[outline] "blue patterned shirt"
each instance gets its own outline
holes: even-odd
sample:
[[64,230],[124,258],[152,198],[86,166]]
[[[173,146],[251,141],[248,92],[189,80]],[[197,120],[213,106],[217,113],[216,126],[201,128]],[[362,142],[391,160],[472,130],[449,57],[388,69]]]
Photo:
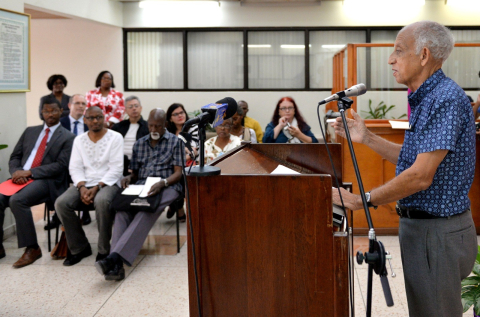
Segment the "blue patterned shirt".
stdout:
[[436,216],[445,217],[460,213],[471,207],[468,194],[473,181],[476,155],[475,146],[475,128],[473,114],[469,100],[464,91],[440,69],[429,78],[414,92],[408,98],[411,109],[411,116],[409,121],[411,128],[405,132],[405,139],[397,163],[396,172],[397,176],[414,164],[418,154],[440,150],[448,150],[447,154],[436,170],[433,181],[429,188],[402,199],[398,202],[404,206],[423,210]]
[[[156,146],[153,148],[150,143],[150,135],[147,135],[137,140],[133,146],[132,157],[130,164],[130,169],[138,171],[138,180],[136,184],[145,184],[146,178],[150,176],[155,177],[167,178],[174,173],[174,166],[183,166],[181,157],[183,146],[181,146],[178,137],[166,130],[164,134],[160,139]],[[179,192],[183,191],[180,183],[176,183],[170,186]]]

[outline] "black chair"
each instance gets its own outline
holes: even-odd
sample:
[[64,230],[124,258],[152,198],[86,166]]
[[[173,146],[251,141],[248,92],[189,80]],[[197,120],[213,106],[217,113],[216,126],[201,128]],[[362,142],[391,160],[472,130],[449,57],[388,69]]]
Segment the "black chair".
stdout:
[[[51,238],[50,231],[51,231],[50,224],[50,211],[54,211],[55,212],[54,204],[52,203],[50,199],[47,199],[45,203],[44,212],[44,221],[46,218],[47,222],[47,226],[48,236],[48,251],[51,252]],[[56,229],[55,240],[55,245],[58,243],[59,239],[59,225],[57,225],[55,231]]]
[[176,214],[176,221],[177,241],[177,253],[181,252],[180,251],[180,240],[179,227],[179,223],[178,210],[182,208],[184,204],[184,194],[182,193],[174,202],[169,205],[170,210]]

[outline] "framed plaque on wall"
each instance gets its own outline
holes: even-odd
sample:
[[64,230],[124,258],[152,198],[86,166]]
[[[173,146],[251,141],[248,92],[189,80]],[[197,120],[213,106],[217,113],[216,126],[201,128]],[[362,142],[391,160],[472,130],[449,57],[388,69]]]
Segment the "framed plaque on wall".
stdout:
[[18,12],[11,11],[0,8],[0,92],[26,92],[30,91],[30,15]]

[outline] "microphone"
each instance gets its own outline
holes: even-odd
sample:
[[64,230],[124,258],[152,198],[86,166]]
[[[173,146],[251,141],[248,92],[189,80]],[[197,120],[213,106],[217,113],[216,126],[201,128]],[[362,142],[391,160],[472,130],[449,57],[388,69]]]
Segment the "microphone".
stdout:
[[224,120],[232,117],[237,111],[237,103],[232,97],[226,97],[214,103],[212,103],[202,107],[201,109],[202,113],[196,117],[189,120],[185,122],[181,132],[188,132],[191,126],[195,124],[210,123],[215,127],[223,123]]
[[178,137],[185,145],[190,152],[190,153],[194,153],[191,144],[192,139],[191,135],[187,132],[180,132],[178,136]]
[[348,97],[357,96],[365,94],[367,90],[366,86],[362,83],[353,86],[343,91],[338,92],[325,99],[320,102],[319,101],[319,105],[325,104],[330,102],[336,100],[340,99],[344,97]]

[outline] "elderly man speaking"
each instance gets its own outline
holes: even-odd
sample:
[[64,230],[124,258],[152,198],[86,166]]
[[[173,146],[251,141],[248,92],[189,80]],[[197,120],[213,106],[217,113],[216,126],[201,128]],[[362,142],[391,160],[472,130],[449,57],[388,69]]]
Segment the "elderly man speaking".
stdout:
[[[410,129],[405,131],[404,145],[391,143],[368,131],[362,119],[352,110],[353,119],[347,121],[354,142],[363,143],[392,163],[396,164],[396,177],[384,185],[372,190],[366,195],[369,206],[383,205],[397,200],[397,212],[400,217],[399,236],[407,297],[410,316],[462,316],[461,291],[461,280],[469,275],[474,264],[477,252],[476,232],[471,213],[468,195],[474,177],[475,155],[475,128],[470,103],[462,88],[444,74],[441,68],[454,46],[453,36],[447,28],[435,22],[423,21],[406,26],[398,33],[392,53],[388,61],[392,68],[396,81],[407,86],[413,92],[408,99],[412,112],[410,119]],[[362,209],[361,197],[342,190],[345,205],[353,210]],[[339,117],[334,124],[335,132],[344,137],[345,130]],[[333,203],[340,204],[338,192],[334,190]]]

